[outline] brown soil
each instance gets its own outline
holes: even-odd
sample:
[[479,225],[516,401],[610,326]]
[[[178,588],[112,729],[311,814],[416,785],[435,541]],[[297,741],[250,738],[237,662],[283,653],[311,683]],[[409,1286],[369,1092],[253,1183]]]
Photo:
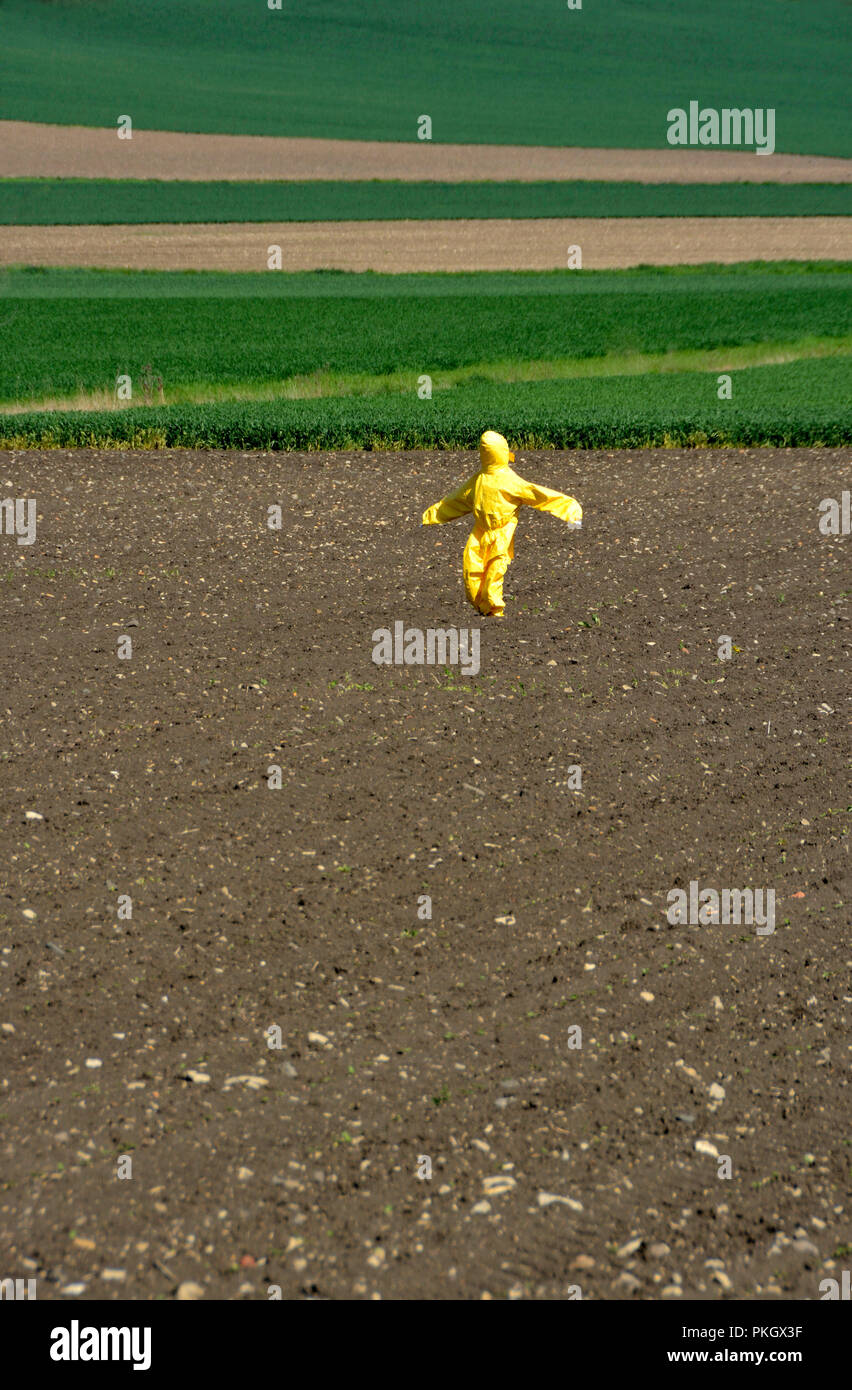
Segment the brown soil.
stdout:
[[117,131],[0,120],[0,177],[62,177],[206,180],[211,179],[380,179],[461,181],[470,180],[637,180],[645,182],[849,182],[852,178],[852,160],[828,157],[667,148],[646,150],[625,150],[448,144],[425,142],[376,142],[177,133],[134,130],[132,140],[118,140]]
[[[2,454],[3,493],[38,499],[38,537],[30,549],[3,535],[3,695],[0,1076],[3,1166],[0,1265],[6,1276],[37,1277],[40,1300],[81,1282],[85,1297],[168,1298],[188,1279],[216,1298],[263,1298],[271,1282],[288,1298],[561,1298],[576,1284],[586,1298],[819,1299],[819,1281],[849,1265],[850,950],[843,899],[848,888],[844,617],[848,540],[819,534],[818,505],[848,485],[850,451],[670,452],[518,455],[519,472],[580,497],[586,511],[581,532],[528,512],[521,518],[505,623],[480,622],[463,600],[460,570],[467,523],[423,530],[419,513],[473,468],[472,455]],[[481,627],[480,674],[372,664],[373,631],[398,621],[414,627]],[[693,879],[705,887],[774,887],[777,928],[668,925],[667,892]],[[283,504],[284,530],[266,529],[267,507]],[[726,1180],[699,1140],[732,1159]],[[717,660],[718,635],[733,635],[733,660]],[[118,920],[118,894],[132,896],[132,919]],[[120,635],[133,637],[132,659],[116,659]],[[267,787],[269,764],[283,768],[283,788]],[[132,1157],[132,1178],[115,1177],[120,1154]],[[432,1159],[431,1181],[415,1176],[421,1154]],[[420,895],[431,896],[432,920],[417,919]],[[283,1049],[268,1048],[267,1029],[279,1025]],[[571,764],[582,766],[582,790],[568,786]]]
[[522,219],[289,223],[155,224],[100,226],[0,226],[0,266],[17,264],[244,271],[266,269],[269,246],[281,246],[284,268],[291,271],[325,268],[394,272],[561,268],[567,265],[569,246],[581,246],[584,268],[611,268],[647,264],[693,264],[761,259],[844,259],[852,243],[852,217],[777,218],[721,218]]

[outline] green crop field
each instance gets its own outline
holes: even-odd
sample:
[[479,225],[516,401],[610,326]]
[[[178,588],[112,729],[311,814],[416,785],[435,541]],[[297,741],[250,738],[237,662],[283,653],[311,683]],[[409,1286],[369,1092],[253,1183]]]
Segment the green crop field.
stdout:
[[[260,274],[256,275],[12,270],[0,273],[0,410],[6,443],[156,442],[235,447],[299,447],[459,444],[481,419],[499,419],[518,436],[544,444],[694,442],[836,443],[851,437],[848,405],[852,383],[852,265],[791,264],[699,269],[446,275]],[[717,400],[717,374],[734,374],[732,400]],[[133,385],[130,398],[116,394],[122,377]]]
[[0,225],[187,223],[391,219],[625,217],[691,216],[696,217],[852,215],[852,184],[650,184],[599,181],[541,182],[408,183],[403,181],[199,182],[128,180],[0,180]]
[[716,375],[698,372],[527,384],[478,384],[436,394],[431,400],[419,400],[412,391],[403,397],[237,403],[105,411],[40,413],[0,416],[0,448],[45,447],[183,447],[248,449],[473,448],[484,426],[499,428],[517,447],[608,448],[665,445],[788,446],[849,444],[852,439],[852,411],[849,404],[850,362],[845,358],[748,369],[732,374],[732,399],[718,400]]
[[[0,403],[40,402],[86,392],[114,392],[117,375],[129,374],[136,383],[147,365],[162,380],[165,402],[174,402],[187,387],[214,400],[224,389],[250,394],[262,385],[280,394],[292,379],[311,378],[302,394],[341,394],[372,389],[358,378],[391,377],[388,390],[443,371],[518,378],[518,369],[534,364],[747,348],[787,346],[786,355],[812,356],[822,340],[830,340],[831,351],[843,350],[852,332],[850,273],[804,268],[798,271],[743,268],[739,274],[563,272],[545,276],[504,274],[461,277],[466,288],[450,290],[454,276],[254,276],[199,277],[206,286],[249,280],[258,293],[182,295],[175,286],[193,277],[141,274],[84,277],[91,294],[56,298],[26,291],[63,283],[62,272],[0,274],[0,327],[5,345],[0,362]],[[350,386],[322,387],[323,378],[354,378]],[[99,285],[122,286],[121,296],[98,292]],[[306,280],[314,287],[310,299],[303,297]]]
[[278,11],[262,0],[152,0],[128,5],[122,0],[0,0],[3,75],[0,116],[22,120],[114,127],[119,115],[129,114],[138,128],[414,141],[420,114],[432,117],[434,141],[625,147],[665,147],[667,110],[696,99],[703,105],[776,109],[778,151],[849,155],[848,58],[840,39],[850,19],[846,0],[807,0],[807,4],[764,0],[653,0],[589,0],[577,11],[556,0],[525,0],[524,6],[496,5],[490,0],[374,0],[361,8],[339,0],[286,0]]

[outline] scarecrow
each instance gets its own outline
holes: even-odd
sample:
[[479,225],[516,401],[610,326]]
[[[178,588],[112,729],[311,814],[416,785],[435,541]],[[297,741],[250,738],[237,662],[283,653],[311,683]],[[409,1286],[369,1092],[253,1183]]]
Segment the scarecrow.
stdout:
[[427,525],[446,522],[472,512],[476,521],[466,544],[462,563],[467,598],[482,615],[500,618],[504,616],[503,579],[514,554],[513,540],[520,507],[525,505],[555,515],[573,527],[581,527],[582,508],[575,499],[545,487],[525,481],[509,465],[515,461],[505,438],[494,431],[486,431],[479,440],[480,469],[459,488],[423,513],[422,524]]

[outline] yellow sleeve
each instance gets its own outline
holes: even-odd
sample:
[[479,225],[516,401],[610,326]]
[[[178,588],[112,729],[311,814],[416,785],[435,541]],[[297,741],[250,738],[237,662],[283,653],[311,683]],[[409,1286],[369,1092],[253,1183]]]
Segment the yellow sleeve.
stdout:
[[582,523],[582,507],[576,499],[543,486],[527,482],[519,478],[517,491],[513,491],[513,501],[522,505],[526,505],[543,512],[548,512],[573,525],[578,526]]
[[424,511],[422,518],[422,525],[438,524],[452,520],[469,513],[473,510],[472,500],[475,475],[464,483],[457,490]]

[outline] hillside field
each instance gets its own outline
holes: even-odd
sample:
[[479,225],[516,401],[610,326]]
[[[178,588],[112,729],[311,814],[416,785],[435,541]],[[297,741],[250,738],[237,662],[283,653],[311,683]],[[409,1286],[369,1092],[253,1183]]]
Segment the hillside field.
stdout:
[[781,152],[849,156],[848,61],[839,37],[849,22],[844,0],[808,0],[807,7],[770,0],[716,0],[711,7],[699,0],[612,0],[573,11],[550,0],[527,0],[522,9],[481,0],[435,0],[428,7],[378,0],[359,10],[341,0],[287,0],[277,13],[259,0],[152,0],[129,6],[118,0],[5,0],[0,7],[3,49],[0,118],[115,128],[119,115],[129,114],[139,129],[416,141],[419,116],[431,116],[434,142],[666,148],[667,111],[695,99],[703,105],[777,109],[776,148]]

